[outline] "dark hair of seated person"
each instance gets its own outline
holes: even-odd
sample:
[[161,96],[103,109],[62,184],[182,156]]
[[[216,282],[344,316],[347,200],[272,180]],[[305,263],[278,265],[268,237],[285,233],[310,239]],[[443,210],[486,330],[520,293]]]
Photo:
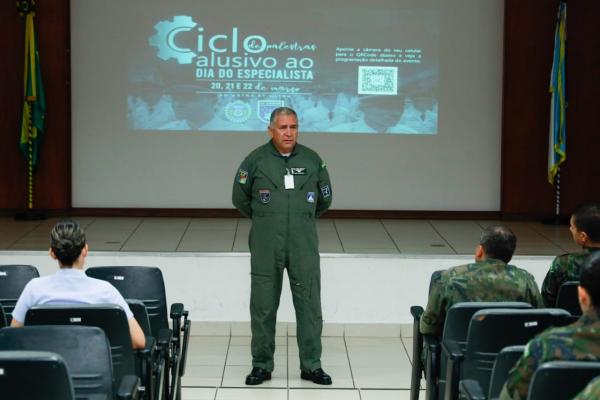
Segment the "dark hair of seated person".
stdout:
[[61,268],[71,268],[73,264],[79,257],[86,243],[86,237],[84,231],[77,222],[70,220],[64,220],[58,222],[53,228],[50,235],[51,248],[60,263]]
[[600,253],[594,253],[588,257],[585,262],[581,273],[579,285],[586,290],[590,297],[592,306],[595,310],[600,311]]

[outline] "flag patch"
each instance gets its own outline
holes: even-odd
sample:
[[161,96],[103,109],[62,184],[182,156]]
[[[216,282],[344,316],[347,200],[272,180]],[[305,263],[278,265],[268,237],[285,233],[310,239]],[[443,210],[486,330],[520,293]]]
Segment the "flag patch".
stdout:
[[242,169],[239,169],[238,174],[238,182],[241,184],[246,184],[248,176],[248,172]]

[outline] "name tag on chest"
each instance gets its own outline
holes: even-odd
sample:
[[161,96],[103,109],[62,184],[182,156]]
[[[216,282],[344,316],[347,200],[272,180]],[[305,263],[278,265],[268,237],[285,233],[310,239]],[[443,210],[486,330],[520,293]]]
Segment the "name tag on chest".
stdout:
[[287,174],[285,175],[284,176],[284,186],[286,190],[293,189],[294,189],[294,175]]

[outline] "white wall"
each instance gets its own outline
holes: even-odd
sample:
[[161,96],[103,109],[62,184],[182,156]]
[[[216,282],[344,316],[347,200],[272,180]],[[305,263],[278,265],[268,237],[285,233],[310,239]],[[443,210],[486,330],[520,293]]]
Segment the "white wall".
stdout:
[[[471,261],[471,256],[437,256],[433,257],[392,255],[378,255],[324,254],[321,258],[322,280],[322,304],[325,323],[410,324],[412,320],[409,309],[412,304],[426,305],[427,291],[431,272]],[[194,321],[249,321],[249,298],[250,292],[249,253],[212,253],[125,253],[91,252],[87,262],[87,266],[104,265],[144,265],[159,266],[164,275],[169,303],[182,301],[190,312],[190,319]],[[0,252],[0,264],[19,263],[36,265],[43,276],[52,273],[58,268],[45,252],[7,252]],[[531,272],[540,286],[553,257],[545,256],[523,256],[514,258],[513,263]],[[289,286],[284,286],[278,321],[293,322],[294,318]]]

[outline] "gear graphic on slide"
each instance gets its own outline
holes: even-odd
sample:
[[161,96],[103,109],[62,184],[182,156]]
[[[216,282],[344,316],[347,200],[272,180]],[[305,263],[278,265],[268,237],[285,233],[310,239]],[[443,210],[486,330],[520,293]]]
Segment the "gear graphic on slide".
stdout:
[[196,54],[190,49],[178,47],[175,43],[175,36],[181,32],[189,32],[197,25],[190,16],[174,16],[172,21],[165,20],[157,23],[154,27],[156,32],[153,36],[149,38],[149,44],[158,49],[157,56],[163,60],[176,59],[179,64],[191,64]]

